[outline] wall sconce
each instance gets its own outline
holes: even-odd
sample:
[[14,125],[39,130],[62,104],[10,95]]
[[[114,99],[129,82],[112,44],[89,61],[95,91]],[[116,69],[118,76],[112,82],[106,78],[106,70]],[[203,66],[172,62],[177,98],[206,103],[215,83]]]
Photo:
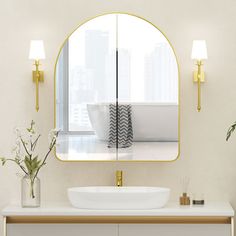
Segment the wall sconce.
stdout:
[[194,71],[194,76],[193,81],[198,84],[198,102],[197,109],[199,113],[201,109],[201,82],[202,84],[205,80],[205,77],[204,72],[202,69],[203,61],[201,60],[207,59],[207,49],[205,40],[194,40],[193,43],[192,47],[192,51],[191,58],[195,60],[196,60],[197,70],[198,71]]
[[34,64],[36,69],[32,73],[33,82],[37,83],[36,84],[36,110],[38,113],[39,107],[39,82],[44,82],[44,72],[39,70],[40,60],[45,58],[44,44],[42,40],[31,40],[30,44],[29,59],[34,60]]

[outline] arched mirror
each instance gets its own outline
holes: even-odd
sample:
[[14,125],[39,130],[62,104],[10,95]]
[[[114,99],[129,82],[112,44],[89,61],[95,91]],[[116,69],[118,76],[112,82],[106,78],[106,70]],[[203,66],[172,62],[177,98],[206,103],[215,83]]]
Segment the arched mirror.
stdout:
[[93,161],[112,161],[116,160],[127,161],[168,161],[175,160],[179,154],[179,76],[177,60],[171,44],[159,29],[149,22],[141,18],[129,14],[113,13],[96,17],[79,26],[65,41],[59,53],[55,68],[55,127],[61,130],[56,151],[57,157],[62,160]]

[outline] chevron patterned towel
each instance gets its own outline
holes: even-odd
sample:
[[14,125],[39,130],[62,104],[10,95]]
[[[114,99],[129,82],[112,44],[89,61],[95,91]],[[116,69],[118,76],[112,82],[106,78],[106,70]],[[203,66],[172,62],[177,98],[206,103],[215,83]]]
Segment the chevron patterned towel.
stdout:
[[[132,107],[130,104],[124,105],[119,104],[118,107],[118,115],[116,115],[117,109],[116,105],[114,104],[109,104],[109,111],[110,119],[109,130],[108,147],[111,148],[115,148],[117,145],[117,140],[118,142],[118,147],[121,148],[127,148],[131,146],[133,142],[133,138],[132,117]],[[118,118],[118,135],[117,133],[117,129],[116,127],[117,121]]]

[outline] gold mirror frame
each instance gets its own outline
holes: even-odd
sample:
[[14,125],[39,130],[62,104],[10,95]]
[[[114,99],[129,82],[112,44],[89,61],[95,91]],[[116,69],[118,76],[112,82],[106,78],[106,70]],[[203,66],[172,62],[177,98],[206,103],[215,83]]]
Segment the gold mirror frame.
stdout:
[[56,146],[54,149],[54,154],[56,158],[60,161],[65,162],[149,162],[172,162],[177,160],[180,156],[180,69],[178,60],[176,54],[175,50],[169,39],[167,37],[165,33],[161,30],[153,23],[146,19],[140,16],[136,15],[132,13],[122,12],[107,12],[109,13],[105,13],[98,15],[94,17],[89,18],[78,25],[66,38],[62,44],[59,50],[54,67],[54,127],[56,130],[56,70],[59,57],[63,48],[65,44],[68,40],[71,35],[80,27],[89,21],[98,17],[110,14],[124,14],[136,17],[145,21],[153,26],[159,31],[161,32],[164,37],[165,37],[173,51],[176,60],[178,71],[178,153],[176,158],[172,160],[120,160],[64,160],[60,159],[56,152]]

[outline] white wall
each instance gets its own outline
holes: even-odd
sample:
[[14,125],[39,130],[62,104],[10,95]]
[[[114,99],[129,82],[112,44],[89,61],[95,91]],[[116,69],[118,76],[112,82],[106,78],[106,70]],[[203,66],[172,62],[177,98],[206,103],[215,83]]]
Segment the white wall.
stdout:
[[[129,185],[153,185],[170,187],[172,191],[171,199],[176,201],[181,191],[180,177],[186,175],[190,177],[192,193],[203,192],[207,200],[224,200],[229,201],[236,207],[236,135],[226,144],[225,135],[228,127],[236,118],[236,13],[236,0],[201,0],[197,1],[189,0],[108,0],[20,0],[0,0],[0,7],[0,141],[0,154],[9,156],[14,136],[12,131],[15,126],[27,125],[33,119],[38,123],[39,129],[43,135],[41,153],[45,152],[47,148],[47,133],[53,126],[53,77],[55,60],[60,47],[66,36],[80,23],[86,19],[102,13],[114,11],[121,11],[133,13],[143,17],[152,22],[165,32],[175,48],[180,63],[181,81],[181,155],[178,161],[170,163],[64,163],[57,160],[52,155],[46,167],[40,174],[42,182],[42,198],[43,202],[66,201],[66,188],[70,186],[85,185],[114,185],[114,171],[121,168],[124,172],[124,184]],[[199,114],[196,110],[196,86],[192,82],[192,71],[195,67],[190,57],[192,39],[207,39],[209,59],[205,62],[206,82],[203,86],[202,110]],[[35,84],[31,83],[31,63],[28,59],[29,41],[33,39],[44,39],[47,59],[43,63],[45,74],[45,83],[40,86],[40,110],[37,114],[34,107]],[[9,165],[5,168],[0,168],[0,208],[11,202],[19,202],[20,196],[20,187],[19,178],[14,174],[18,171],[14,165]]]

